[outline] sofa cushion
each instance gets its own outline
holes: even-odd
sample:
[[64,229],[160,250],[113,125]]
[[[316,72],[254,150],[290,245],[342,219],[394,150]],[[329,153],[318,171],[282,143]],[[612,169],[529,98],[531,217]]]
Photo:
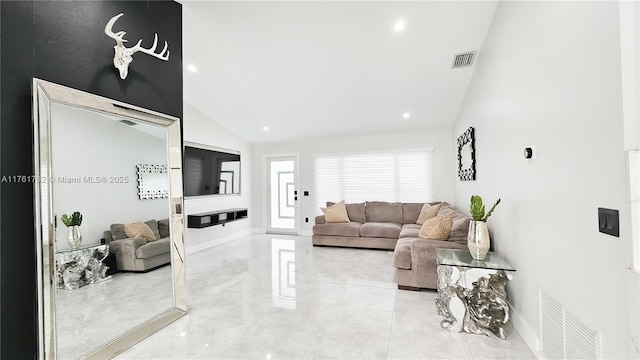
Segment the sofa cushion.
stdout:
[[371,201],[373,202],[366,202],[365,210],[366,218],[366,222],[376,222],[380,223],[391,222],[399,224],[403,224],[402,204],[398,202],[393,203],[385,202]]
[[158,224],[159,236],[161,238],[168,237],[170,236],[169,223],[169,219],[161,219],[163,220],[158,220]]
[[457,210],[449,205],[448,203],[444,202],[442,205],[438,215],[441,215],[447,213],[452,213],[452,225],[451,230],[449,236],[447,240],[461,243],[466,244],[468,236],[469,223],[471,219],[470,217]]
[[425,239],[440,240],[447,240],[452,226],[452,217],[451,213],[445,213],[447,214],[440,215],[425,221],[420,230],[419,234],[419,238]]
[[140,237],[144,239],[148,242],[157,240],[153,232],[149,226],[145,223],[141,222],[137,222],[135,223],[130,223],[124,225],[125,232],[128,238]]
[[398,239],[399,235],[401,231],[401,225],[396,223],[391,223],[387,222],[383,223],[377,222],[368,222],[363,224],[360,229],[360,236],[364,237],[383,238],[389,238]]
[[327,223],[345,223],[350,221],[347,212],[346,207],[344,201],[339,202],[326,208],[321,208],[324,214],[326,224]]
[[406,224],[402,225],[402,229],[400,233],[399,238],[403,238],[410,237],[416,238],[418,237],[421,226],[417,224],[413,223],[415,224]]
[[110,229],[112,234],[113,240],[119,240],[128,238],[125,231],[124,224],[118,224],[111,224]]
[[317,224],[313,226],[313,234],[317,235],[340,236],[347,236],[356,237],[360,236],[360,229],[362,224],[357,222],[349,222],[347,223],[329,223]]
[[415,224],[422,208],[425,203],[402,203],[403,224]]
[[169,238],[163,238],[156,241],[150,242],[144,245],[137,248],[136,251],[136,258],[144,259],[159,255],[165,254],[170,252],[170,243]]
[[154,235],[155,239],[159,239],[163,236],[160,236],[159,230],[158,223],[155,219],[150,219],[152,220],[145,221],[145,223],[152,231]]
[[432,205],[427,203],[425,203],[421,210],[419,215],[416,221],[416,224],[422,225],[425,221],[437,216],[438,213],[441,207],[441,203],[439,204]]
[[400,238],[396,244],[394,252],[394,267],[398,269],[411,269],[411,243],[414,238]]
[[[129,238],[131,237],[126,234],[125,228],[125,224],[116,223],[111,225],[110,228],[111,232],[112,240],[117,240]],[[154,235],[155,239],[159,239],[163,237],[159,229],[159,224],[160,223],[153,219],[145,222],[146,225],[150,228]],[[166,220],[168,225],[168,218],[167,220]]]
[[[346,204],[346,210],[350,221],[362,223],[366,222],[365,217],[365,202],[361,203]],[[336,203],[331,202],[326,202],[328,208]]]

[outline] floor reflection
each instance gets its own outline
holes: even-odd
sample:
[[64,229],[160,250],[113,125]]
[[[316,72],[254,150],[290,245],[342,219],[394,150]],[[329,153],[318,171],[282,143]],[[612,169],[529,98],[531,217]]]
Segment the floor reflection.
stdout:
[[172,304],[171,267],[164,266],[155,270],[145,273],[117,273],[113,275],[112,279],[73,290],[56,289],[56,304],[57,358],[64,359],[73,359],[104,344],[109,340],[150,319],[154,316],[170,308]]
[[296,269],[295,248],[295,240],[289,239],[271,239],[272,255],[272,300],[274,306],[287,309],[296,309],[296,282],[295,273]]

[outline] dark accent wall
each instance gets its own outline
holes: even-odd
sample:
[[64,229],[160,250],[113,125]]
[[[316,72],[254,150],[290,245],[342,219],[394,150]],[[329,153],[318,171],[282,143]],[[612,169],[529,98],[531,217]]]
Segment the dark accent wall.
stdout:
[[[182,9],[180,4],[169,1],[0,1],[0,177],[33,174],[31,86],[34,77],[182,118],[183,112],[182,43]],[[0,358],[13,359],[36,358],[38,353],[35,242],[33,188],[31,183],[5,182],[0,183],[0,329],[1,333]],[[144,48],[152,45],[154,33],[158,33],[160,51],[165,41],[169,43],[170,57],[168,62],[141,53],[135,54],[126,79],[122,81],[112,63],[115,41],[104,34],[104,26],[111,17],[121,12],[125,14],[115,24],[114,31],[126,30],[127,46],[132,46],[142,37]]]

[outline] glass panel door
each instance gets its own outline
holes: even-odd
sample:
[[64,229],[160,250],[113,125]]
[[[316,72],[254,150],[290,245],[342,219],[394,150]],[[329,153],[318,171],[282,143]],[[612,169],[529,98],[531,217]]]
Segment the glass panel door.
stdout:
[[268,218],[268,233],[275,233],[298,234],[298,208],[297,204],[298,200],[297,185],[297,157],[293,156],[285,157],[267,157],[267,164],[268,192],[267,198]]

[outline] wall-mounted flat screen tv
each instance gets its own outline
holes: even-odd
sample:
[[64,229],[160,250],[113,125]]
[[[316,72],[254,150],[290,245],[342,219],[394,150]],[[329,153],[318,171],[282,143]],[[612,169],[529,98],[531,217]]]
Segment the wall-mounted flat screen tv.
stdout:
[[183,170],[184,172],[184,186],[185,196],[199,196],[233,194],[240,194],[240,170],[241,158],[240,153],[235,151],[210,148],[204,146],[191,144],[185,145]]

